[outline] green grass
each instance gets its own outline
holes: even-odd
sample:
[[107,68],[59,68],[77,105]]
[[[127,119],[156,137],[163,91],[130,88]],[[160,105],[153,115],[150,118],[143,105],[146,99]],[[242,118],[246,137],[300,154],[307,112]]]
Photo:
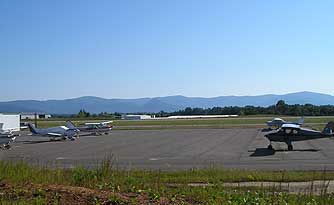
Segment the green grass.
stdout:
[[[113,124],[115,127],[115,129],[161,129],[184,128],[218,128],[241,127],[265,127],[265,122],[272,119],[272,117],[237,117],[239,118],[209,119],[181,119],[152,120],[141,120],[137,121],[121,120],[114,120]],[[328,117],[309,117],[305,118],[305,125],[310,127],[323,128],[325,123],[329,121],[334,121],[334,116]],[[38,120],[38,127],[42,128],[56,126],[64,125],[66,120]],[[82,124],[86,122],[98,122],[104,120],[78,120],[72,119],[72,122],[77,125]],[[285,117],[286,120],[291,121],[296,121],[300,118],[296,117]]]
[[[148,197],[151,201],[159,201],[160,197],[165,197],[171,202],[176,199],[178,203],[183,202],[193,204],[302,204],[334,204],[334,195],[324,193],[320,196],[313,195],[308,192],[302,193],[296,195],[283,192],[279,190],[258,188],[227,188],[223,186],[223,182],[258,181],[296,181],[325,180],[334,179],[334,172],[323,172],[287,171],[283,172],[267,171],[227,170],[220,168],[212,168],[200,170],[176,171],[164,172],[160,171],[134,170],[128,171],[113,169],[111,160],[105,160],[100,167],[93,169],[86,169],[82,167],[77,167],[73,169],[63,169],[59,168],[53,169],[29,166],[23,162],[16,163],[0,161],[0,180],[11,183],[18,187],[25,184],[42,184],[46,185],[53,184],[69,186],[76,186],[85,187],[97,190],[106,190],[116,193],[132,193],[143,194]],[[25,204],[45,204],[46,198],[45,190],[39,188],[33,190],[33,197]],[[16,194],[15,203],[22,204],[22,193],[29,191],[16,188],[14,192]],[[209,183],[214,185],[207,187],[191,187],[186,184],[195,182],[200,183]],[[14,198],[8,198],[8,196],[0,195],[0,203],[4,204],[12,202]],[[111,200],[122,202],[121,200],[114,196]],[[93,200],[98,202],[98,198]],[[176,184],[179,186],[170,186]]]
[[[122,170],[118,170],[113,168],[112,160],[105,160],[100,167],[93,169],[86,169],[82,167],[78,167],[71,169],[63,169],[59,168],[51,169],[47,168],[30,166],[23,162],[16,163],[0,161],[0,180],[14,184],[14,187],[19,187],[25,184],[33,184],[46,185],[53,184],[69,186],[78,186],[98,190],[106,190],[115,193],[130,193],[143,194],[148,197],[151,201],[159,201],[160,197],[165,197],[171,202],[175,200],[191,204],[301,204],[334,204],[334,195],[325,193],[320,196],[313,195],[308,192],[297,194],[290,194],[276,189],[250,188],[227,188],[223,186],[223,182],[258,181],[283,181],[287,182],[292,181],[327,180],[334,179],[334,172],[280,171],[258,171],[236,170],[228,170],[220,168],[212,168],[200,170],[176,171],[162,171],[132,170],[128,171]],[[46,200],[46,195],[45,190],[36,188],[33,192],[33,198],[29,199],[29,204],[44,204]],[[16,188],[14,192],[17,196],[15,197],[15,202],[21,203],[23,193],[30,191]],[[208,187],[191,187],[186,184],[195,182],[200,183],[209,183],[213,185]],[[8,198],[8,196],[0,195],[0,203],[4,204],[12,202],[14,198]],[[115,196],[111,200],[122,202]],[[98,199],[93,198],[98,203]],[[176,184],[179,186],[170,186]]]
[[[113,169],[111,161],[106,161],[99,167],[95,169],[88,169],[81,167],[77,167],[73,169],[63,169],[59,168],[53,169],[30,166],[23,162],[8,162],[0,161],[0,179],[5,179],[15,183],[26,181],[37,183],[76,185],[93,188],[98,184],[113,181],[115,186],[121,186],[128,185],[132,186],[151,185],[155,184],[158,178],[161,184],[170,183],[186,184],[191,183],[207,183],[218,184],[226,182],[261,181],[280,181],[284,182],[299,181],[306,181],[328,179],[334,179],[334,172],[330,171],[325,172],[319,171],[261,171],[239,170],[218,168],[198,169],[183,171],[161,171],[139,170],[134,170],[128,171]],[[126,186],[125,189],[130,188]]]

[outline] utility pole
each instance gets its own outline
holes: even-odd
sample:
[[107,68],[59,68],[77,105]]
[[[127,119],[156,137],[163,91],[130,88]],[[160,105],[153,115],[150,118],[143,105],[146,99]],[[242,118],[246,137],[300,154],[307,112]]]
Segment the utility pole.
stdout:
[[37,128],[38,127],[37,124],[37,113],[35,111],[34,115],[35,127]]

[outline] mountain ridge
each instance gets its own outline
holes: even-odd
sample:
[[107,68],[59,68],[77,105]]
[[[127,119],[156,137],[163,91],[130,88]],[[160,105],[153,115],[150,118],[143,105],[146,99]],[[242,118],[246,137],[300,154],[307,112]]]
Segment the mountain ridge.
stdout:
[[274,104],[279,100],[284,100],[289,104],[306,104],[323,105],[334,104],[334,96],[327,94],[304,91],[303,92],[289,93],[281,95],[271,94],[248,96],[236,96],[232,95],[228,96],[206,97],[188,97],[180,95],[148,98],[123,99],[119,98],[109,99],[92,96],[85,96],[74,98],[59,100],[20,100],[0,102],[0,112],[43,112],[53,114],[76,114],[80,109],[84,109],[90,113],[110,112],[132,113],[137,112],[158,112],[162,110],[168,112],[176,111],[188,107],[200,107],[202,108],[232,106],[244,106],[248,105],[259,106],[269,106]]

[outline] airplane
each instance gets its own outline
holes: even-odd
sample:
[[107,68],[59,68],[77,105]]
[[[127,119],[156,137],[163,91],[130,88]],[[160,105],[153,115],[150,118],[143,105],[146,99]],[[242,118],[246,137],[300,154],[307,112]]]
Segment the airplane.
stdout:
[[85,126],[77,127],[71,122],[69,121],[67,121],[66,124],[67,127],[71,129],[77,129],[83,132],[89,132],[93,133],[97,135],[102,135],[103,133],[107,135],[109,134],[112,129],[113,125],[108,125],[114,121],[99,122],[95,123],[85,123]]
[[10,129],[4,130],[3,127],[3,123],[0,123],[0,144],[4,147],[2,148],[9,149],[10,147],[10,143],[14,142],[17,136],[19,136],[18,134],[14,134],[12,129]]
[[266,122],[266,123],[270,128],[274,127],[278,129],[279,128],[283,126],[281,125],[287,124],[302,125],[304,124],[304,117],[302,117],[296,122],[288,122],[280,118],[274,118],[273,120],[269,121]]
[[69,128],[65,126],[51,127],[52,128],[39,129],[30,123],[28,123],[28,126],[32,134],[35,135],[46,137],[49,137],[51,141],[52,140],[56,140],[56,138],[60,138],[63,140],[69,139],[70,140],[75,140],[77,135],[78,135],[79,131],[80,130],[76,129]]
[[328,138],[334,136],[333,134],[334,126],[334,122],[329,122],[322,131],[318,131],[310,129],[300,127],[300,125],[292,124],[283,124],[282,127],[275,131],[273,131],[265,135],[265,136],[270,142],[268,146],[269,151],[270,150],[274,150],[272,145],[271,143],[274,142],[283,142],[287,144],[289,152],[293,150],[293,147],[292,142],[297,141],[302,141],[318,139],[324,138]]

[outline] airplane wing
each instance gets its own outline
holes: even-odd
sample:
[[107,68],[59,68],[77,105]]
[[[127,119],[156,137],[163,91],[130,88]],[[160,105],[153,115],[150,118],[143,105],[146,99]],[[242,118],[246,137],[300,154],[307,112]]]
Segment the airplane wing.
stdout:
[[49,135],[53,137],[59,137],[64,136],[62,134],[58,133],[47,133],[47,135]]
[[101,125],[102,123],[102,125],[106,124],[113,123],[113,121],[107,121],[103,122],[93,122],[85,123],[85,125]]
[[295,124],[291,124],[287,123],[289,124],[284,124],[283,123],[282,128],[291,128],[300,129],[300,125]]
[[104,121],[106,122],[101,122],[101,124],[109,124],[114,122],[112,121]]
[[85,123],[85,125],[99,125],[101,123]]

